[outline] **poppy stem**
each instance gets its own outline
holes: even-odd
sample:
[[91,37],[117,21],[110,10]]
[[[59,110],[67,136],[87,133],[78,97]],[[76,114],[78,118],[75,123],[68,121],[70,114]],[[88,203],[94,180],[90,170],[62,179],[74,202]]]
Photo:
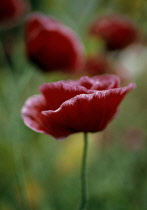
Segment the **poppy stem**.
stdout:
[[[12,69],[12,65],[9,62],[5,53],[4,48],[3,42],[1,42],[0,45],[0,53],[2,54],[2,58],[4,61],[6,65],[6,69],[8,69],[8,75],[9,75],[11,79],[9,85],[11,88],[12,93],[13,91],[13,100],[10,100],[13,102],[14,99],[15,103],[10,103],[11,107],[11,113],[13,113],[9,116],[10,118],[10,122],[12,129],[13,130],[9,130],[12,132],[10,140],[12,140],[10,142],[12,146],[13,157],[15,174],[15,181],[17,185],[16,188],[18,191],[20,199],[18,199],[18,206],[20,206],[21,210],[31,210],[32,208],[30,205],[26,192],[26,181],[24,171],[22,156],[22,142],[20,142],[21,136],[20,138],[19,125],[19,115],[17,115],[18,111],[15,111],[20,109],[18,105],[17,107],[19,96],[17,92],[18,91],[18,87],[17,87]],[[14,130],[14,135],[13,133]]]
[[86,165],[87,167],[87,160],[88,144],[88,134],[86,133],[84,133],[84,141],[83,154],[82,161],[81,176],[81,201],[80,210],[86,210],[87,200],[87,178],[86,173],[87,169]]

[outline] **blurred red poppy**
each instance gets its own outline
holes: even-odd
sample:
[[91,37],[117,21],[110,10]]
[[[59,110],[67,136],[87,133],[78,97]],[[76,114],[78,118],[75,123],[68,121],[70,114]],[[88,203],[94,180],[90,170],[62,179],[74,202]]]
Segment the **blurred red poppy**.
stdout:
[[83,62],[83,46],[80,41],[76,34],[69,28],[64,25],[51,17],[46,16],[41,14],[36,13],[31,16],[28,19],[25,30],[25,39],[26,51],[29,59],[43,70],[46,71],[60,70],[67,71],[73,71],[81,69]]
[[109,63],[106,57],[102,55],[94,55],[96,56],[91,56],[87,58],[85,64],[84,69],[87,73],[89,76],[93,76],[101,74],[108,73],[109,71],[109,67],[110,69]]
[[106,44],[107,49],[110,50],[117,50],[122,49],[133,43],[139,39],[139,33],[137,28],[133,22],[129,19],[123,16],[113,15],[106,15],[96,20],[90,27],[90,34],[96,37],[102,38]]
[[28,7],[28,2],[24,0],[0,0],[0,25],[3,25],[12,24],[16,21],[19,21],[21,16],[23,16],[27,10],[29,6]]
[[100,75],[92,78],[86,77],[82,77],[77,81],[67,80],[69,81],[62,81],[51,83],[46,83],[41,85],[40,90],[42,93],[42,95],[36,95],[29,98],[24,105],[22,109],[22,117],[26,125],[32,129],[38,132],[46,134],[51,135],[57,139],[62,139],[73,133],[80,132],[93,132],[102,131],[113,118],[116,114],[120,103],[123,99],[125,95],[135,87],[134,82],[125,87],[120,87],[120,81],[118,77],[114,75]]

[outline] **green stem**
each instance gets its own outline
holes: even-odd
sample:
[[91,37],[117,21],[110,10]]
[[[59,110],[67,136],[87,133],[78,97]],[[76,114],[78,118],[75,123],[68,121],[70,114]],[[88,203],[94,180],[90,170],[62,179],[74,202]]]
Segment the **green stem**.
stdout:
[[[1,55],[6,65],[6,69],[8,69],[8,75],[10,79],[9,81],[9,85],[11,88],[12,93],[13,92],[12,97],[10,94],[10,104],[11,110],[10,121],[11,129],[10,127],[11,137],[11,141],[13,154],[13,158],[15,170],[15,180],[17,184],[17,188],[19,193],[20,199],[18,204],[22,210],[31,210],[30,204],[29,204],[26,192],[26,183],[23,165],[22,156],[22,146],[20,141],[21,135],[20,137],[19,126],[19,114],[18,110],[20,110],[19,103],[18,98],[19,100],[19,97],[17,91],[18,89],[15,81],[14,74],[12,70],[12,66],[10,62],[8,61],[6,56],[4,50],[3,42],[0,42],[0,50],[2,55]],[[15,104],[14,102],[15,100]]]
[[86,210],[87,200],[87,178],[86,174],[87,166],[86,168],[87,164],[87,160],[88,144],[88,134],[86,133],[84,133],[84,143],[83,154],[82,161],[81,176],[81,201],[80,210]]

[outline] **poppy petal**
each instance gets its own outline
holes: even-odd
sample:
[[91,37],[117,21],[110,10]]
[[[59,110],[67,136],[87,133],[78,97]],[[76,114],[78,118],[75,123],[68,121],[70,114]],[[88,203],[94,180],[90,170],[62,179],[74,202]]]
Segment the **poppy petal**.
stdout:
[[92,94],[83,94],[76,96],[73,98],[69,100],[64,102],[60,107],[60,108],[54,111],[51,110],[47,111],[42,111],[42,115],[43,114],[49,119],[50,123],[56,127],[55,132],[50,135],[52,135],[56,138],[63,138],[66,137],[63,130],[59,137],[57,135],[57,129],[65,128],[69,130],[69,133],[82,132],[95,132],[103,130],[116,114],[118,107],[125,95],[135,87],[133,83],[125,87],[102,91],[98,91]]
[[92,78],[90,78],[86,76],[82,77],[78,82],[78,84],[83,86],[89,89],[94,90],[105,90],[109,89],[116,88],[120,87],[120,80],[118,76],[114,75],[105,74],[103,75],[96,76]]
[[46,71],[58,70],[71,71],[79,70],[83,66],[84,54],[83,46],[78,37],[72,30],[53,18],[36,13],[29,17],[27,22],[25,32],[26,48],[27,54],[30,60],[36,64],[42,69]]
[[70,85],[68,85],[72,83],[70,81],[66,83],[62,82],[46,83],[45,83],[41,85],[39,89],[43,94],[46,100],[47,105],[48,109],[53,110],[55,110],[59,108],[61,104],[67,100],[68,100],[73,97],[80,94],[89,94],[93,92],[92,90],[89,90],[84,87],[80,86]]
[[21,114],[24,121],[26,125],[32,129],[33,130],[42,133],[48,134],[48,129],[46,129],[46,125],[47,121],[46,119],[41,113],[42,110],[46,110],[46,106],[44,98],[42,95],[36,95],[29,97],[25,103],[22,109]]

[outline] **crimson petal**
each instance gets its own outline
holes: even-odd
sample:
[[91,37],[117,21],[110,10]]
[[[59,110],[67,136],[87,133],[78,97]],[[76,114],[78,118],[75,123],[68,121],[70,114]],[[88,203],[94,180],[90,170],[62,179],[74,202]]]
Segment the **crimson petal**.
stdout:
[[[125,87],[121,88],[109,89],[111,90],[98,91],[92,94],[83,94],[76,96],[73,98],[69,100],[64,102],[57,110],[42,111],[42,115],[43,114],[49,119],[48,124],[54,126],[54,131],[49,133],[58,139],[63,138],[65,138],[68,134],[68,132],[65,133],[65,129],[69,131],[69,135],[70,133],[81,132],[95,132],[103,130],[116,114],[118,107],[125,95],[135,87],[135,84],[131,83],[131,84]],[[59,134],[58,132],[59,129]]]
[[83,50],[83,46],[76,34],[70,29],[61,23],[54,19],[50,17],[37,13],[36,13],[29,17],[25,30],[26,48],[27,54],[31,61],[32,61],[36,64],[42,69],[46,71],[61,70],[80,70],[83,65],[84,54]]
[[84,87],[80,86],[72,86],[70,81],[66,82],[68,83],[63,82],[45,83],[39,87],[40,90],[43,94],[46,100],[46,102],[48,109],[53,110],[55,110],[59,108],[62,103],[77,95],[82,94],[89,94],[93,92],[92,90],[89,90]]
[[44,115],[41,114],[42,109],[43,110],[46,110],[46,104],[43,96],[41,95],[35,95],[33,96],[28,98],[23,107],[21,113],[23,119],[26,125],[33,130],[38,132],[48,134],[48,129],[46,129],[46,125],[47,121]]
[[114,75],[105,74],[103,75],[99,75],[92,78],[90,78],[86,76],[82,77],[78,82],[78,85],[81,85],[89,89],[94,90],[105,90],[109,89],[116,88],[120,87],[120,80],[118,76]]

